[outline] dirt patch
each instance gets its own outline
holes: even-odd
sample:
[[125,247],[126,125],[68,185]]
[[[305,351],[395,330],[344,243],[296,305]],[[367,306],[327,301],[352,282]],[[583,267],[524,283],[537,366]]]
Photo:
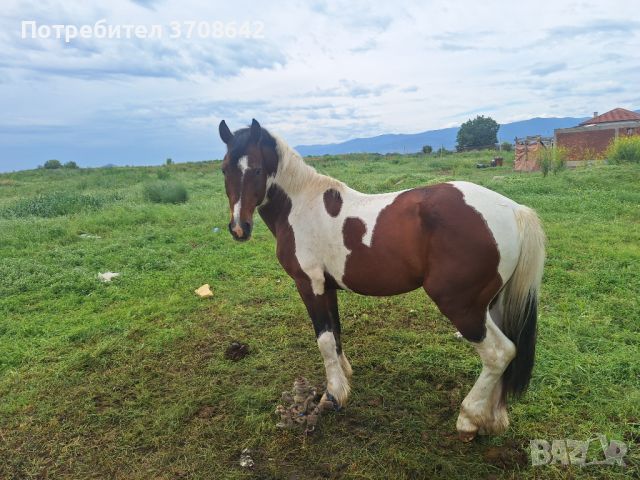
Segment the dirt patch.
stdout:
[[526,467],[529,463],[529,459],[526,450],[513,443],[505,445],[488,447],[483,453],[483,457],[486,462],[501,469],[510,470],[519,467]]
[[212,406],[204,406],[200,408],[196,414],[196,417],[203,419],[208,419],[213,417],[217,412],[216,408]]
[[245,357],[249,354],[249,346],[241,342],[233,341],[227,348],[224,355],[227,360],[237,361]]

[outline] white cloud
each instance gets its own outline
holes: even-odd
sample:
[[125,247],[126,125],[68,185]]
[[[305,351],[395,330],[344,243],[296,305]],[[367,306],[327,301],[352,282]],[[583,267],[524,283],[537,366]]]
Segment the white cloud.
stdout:
[[[215,129],[223,116],[234,129],[246,124],[254,117],[293,143],[325,143],[391,132],[415,132],[458,124],[475,114],[490,115],[501,122],[544,115],[581,116],[619,106],[638,108],[640,72],[635,68],[640,38],[633,3],[626,0],[570,2],[539,0],[534,11],[526,2],[490,1],[433,2],[401,1],[386,5],[360,1],[206,2],[195,0],[116,0],[97,8],[88,2],[48,0],[38,1],[7,0],[0,21],[0,102],[12,114],[0,120],[0,169],[9,162],[33,166],[59,153],[94,156],[98,164],[110,149],[126,161],[161,161],[160,152],[172,150],[174,160],[210,158],[222,153]],[[163,39],[77,39],[67,44],[61,39],[20,39],[20,21],[35,20],[40,24],[92,24],[104,17],[109,24],[166,25]],[[200,22],[261,21],[264,25],[264,39],[168,39],[170,22],[189,20]],[[80,139],[87,149],[71,148],[69,142]]]

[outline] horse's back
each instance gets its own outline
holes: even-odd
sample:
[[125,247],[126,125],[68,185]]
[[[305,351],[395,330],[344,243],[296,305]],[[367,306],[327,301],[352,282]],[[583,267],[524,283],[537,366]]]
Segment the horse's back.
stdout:
[[342,230],[343,242],[349,252],[344,269],[343,282],[347,288],[369,295],[386,295],[405,292],[422,286],[430,271],[448,281],[477,281],[478,277],[500,274],[503,282],[513,273],[519,252],[518,232],[513,211],[518,208],[518,204],[499,194],[480,186],[466,182],[452,182],[382,195],[357,197],[345,205],[346,215]]

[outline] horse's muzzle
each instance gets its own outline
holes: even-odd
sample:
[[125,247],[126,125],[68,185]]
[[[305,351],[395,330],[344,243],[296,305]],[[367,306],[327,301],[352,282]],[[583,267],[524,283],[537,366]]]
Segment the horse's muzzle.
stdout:
[[230,232],[235,241],[245,241],[249,239],[251,235],[252,225],[248,222],[244,222],[236,223],[235,221],[231,221],[228,226]]

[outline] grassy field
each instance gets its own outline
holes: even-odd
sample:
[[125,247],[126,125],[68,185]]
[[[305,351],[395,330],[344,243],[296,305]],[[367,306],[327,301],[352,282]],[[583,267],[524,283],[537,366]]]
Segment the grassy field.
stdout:
[[[79,170],[31,171],[0,175],[0,478],[167,478],[223,479],[232,478],[639,478],[640,469],[640,165],[595,166],[551,175],[513,173],[510,167],[478,170],[473,165],[490,157],[489,153],[432,158],[420,156],[350,156],[314,160],[316,168],[366,192],[382,192],[461,178],[477,182],[538,210],[550,241],[540,306],[537,363],[529,393],[510,407],[512,424],[507,434],[463,444],[456,439],[455,424],[459,404],[479,373],[480,361],[470,345],[454,338],[455,330],[421,291],[398,297],[372,298],[340,293],[344,346],[355,370],[350,405],[342,412],[324,416],[316,435],[304,439],[299,432],[276,430],[274,408],[298,374],[320,384],[325,376],[310,321],[290,279],[276,262],[273,237],[257,218],[253,241],[235,244],[226,230],[228,207],[219,166],[211,162],[155,167]],[[528,449],[530,439],[590,439],[600,433],[628,444],[627,466],[531,466]],[[149,203],[143,193],[145,185],[160,177],[182,182],[188,188],[189,202],[177,205]],[[236,362],[224,359],[224,351],[233,339],[248,343],[251,354]],[[211,284],[215,296],[202,300],[192,292],[203,283]],[[248,447],[256,465],[251,469],[240,468],[239,456]],[[96,274],[110,270],[122,274],[110,283],[100,283]],[[591,443],[588,460],[602,458],[599,443]]]

